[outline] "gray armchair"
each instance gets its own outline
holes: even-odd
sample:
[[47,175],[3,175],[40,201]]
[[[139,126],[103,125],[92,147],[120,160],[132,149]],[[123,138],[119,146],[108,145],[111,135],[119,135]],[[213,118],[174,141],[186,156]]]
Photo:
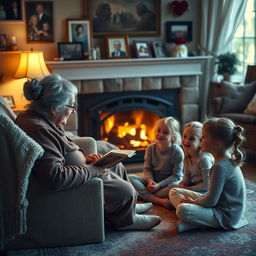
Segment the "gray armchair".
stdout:
[[[41,185],[31,173],[29,180],[27,195],[28,202],[27,217],[27,232],[23,235],[18,236],[7,244],[6,249],[7,250],[47,247],[54,247],[75,245],[102,242],[105,238],[104,226],[103,189],[103,183],[101,179],[95,178],[76,188],[58,192],[49,190]],[[85,154],[96,153],[96,143],[94,139],[89,137],[81,137],[73,140],[85,151]],[[15,118],[15,114],[7,105],[0,95],[0,114],[6,115],[13,119]],[[3,195],[7,192],[3,190]]]
[[27,214],[27,231],[25,235],[18,236],[15,240],[8,243],[6,250],[31,248],[54,247],[75,245],[102,242],[105,238],[104,228],[103,195],[103,187],[102,180],[95,178],[84,184],[74,189],[58,192],[54,192],[47,189],[40,185],[35,178],[31,175],[27,198],[29,203]]
[[249,84],[241,85],[234,84],[230,82],[224,81],[221,83],[211,83],[211,115],[215,116],[219,116],[226,117],[231,119],[238,124],[244,127],[245,133],[246,141],[243,146],[246,151],[254,154],[248,154],[254,156],[256,153],[256,139],[255,135],[256,125],[256,118],[255,114],[251,114],[245,113],[245,109],[253,97],[256,92],[256,81]]

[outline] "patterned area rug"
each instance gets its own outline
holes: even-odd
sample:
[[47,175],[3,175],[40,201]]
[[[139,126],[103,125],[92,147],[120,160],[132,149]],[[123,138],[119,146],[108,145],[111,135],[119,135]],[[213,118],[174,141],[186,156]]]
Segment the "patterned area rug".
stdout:
[[158,215],[162,217],[162,223],[157,227],[151,231],[129,232],[117,231],[106,226],[106,242],[99,244],[86,245],[67,247],[29,250],[11,251],[7,253],[7,256],[126,256],[130,255],[139,256],[210,256],[256,256],[256,185],[247,183],[247,193],[248,199],[246,216],[250,224],[240,230],[232,231],[222,231],[209,229],[198,231],[192,231],[180,234],[176,233],[176,223],[177,219],[174,211],[170,211],[161,207],[154,206],[150,213]]

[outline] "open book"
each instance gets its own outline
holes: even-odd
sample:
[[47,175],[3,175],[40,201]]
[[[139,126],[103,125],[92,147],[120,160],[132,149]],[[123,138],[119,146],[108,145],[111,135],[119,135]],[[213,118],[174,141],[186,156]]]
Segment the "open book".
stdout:
[[124,160],[124,159],[129,158],[135,155],[137,151],[133,150],[112,150],[110,151],[102,156],[102,157],[94,162],[93,161],[93,165],[106,168],[109,168]]

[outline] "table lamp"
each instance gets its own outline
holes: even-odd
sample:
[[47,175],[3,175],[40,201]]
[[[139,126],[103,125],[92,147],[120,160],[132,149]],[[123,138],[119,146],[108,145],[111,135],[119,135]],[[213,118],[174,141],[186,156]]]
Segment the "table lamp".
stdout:
[[37,51],[23,51],[25,52],[21,52],[20,61],[18,68],[15,75],[13,76],[16,78],[30,78],[30,79],[34,78],[41,79],[46,76],[50,74],[50,73],[45,63],[43,55],[43,52]]

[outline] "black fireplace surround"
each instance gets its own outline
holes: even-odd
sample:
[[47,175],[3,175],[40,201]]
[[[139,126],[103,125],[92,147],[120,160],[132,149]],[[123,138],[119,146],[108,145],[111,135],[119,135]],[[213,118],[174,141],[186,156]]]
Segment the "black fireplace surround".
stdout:
[[[131,110],[146,110],[157,114],[160,118],[168,116],[172,116],[179,120],[178,95],[179,89],[170,89],[166,90],[159,90],[132,92],[125,92],[90,94],[78,94],[78,132],[79,136],[91,136],[97,140],[101,140],[100,128],[105,119],[109,116]],[[129,163],[143,161],[144,154],[144,150],[138,150],[136,156],[128,160]],[[109,114],[103,120],[100,120],[100,115],[107,112]]]

